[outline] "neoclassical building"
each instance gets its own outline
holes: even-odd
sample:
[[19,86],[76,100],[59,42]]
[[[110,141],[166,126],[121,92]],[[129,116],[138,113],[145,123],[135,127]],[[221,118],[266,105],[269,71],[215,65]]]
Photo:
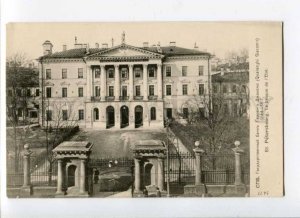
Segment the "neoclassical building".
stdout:
[[138,47],[126,44],[123,35],[122,44],[108,48],[108,44],[102,44],[101,49],[97,43],[93,49],[86,44],[78,44],[76,38],[74,48],[68,49],[63,45],[63,51],[52,53],[53,44],[49,41],[43,43],[44,55],[39,58],[40,76],[40,83],[43,97],[41,103],[41,124],[44,125],[62,120],[62,122],[77,122],[82,128],[99,128],[103,129],[112,128],[116,129],[125,128],[156,128],[163,127],[165,118],[186,119],[190,109],[186,104],[188,98],[203,97],[208,93],[208,88],[210,81],[210,54],[206,52],[201,52],[197,48],[189,49],[176,46],[176,42],[171,42],[169,46],[164,47],[159,45],[149,47],[147,42],[142,47]]

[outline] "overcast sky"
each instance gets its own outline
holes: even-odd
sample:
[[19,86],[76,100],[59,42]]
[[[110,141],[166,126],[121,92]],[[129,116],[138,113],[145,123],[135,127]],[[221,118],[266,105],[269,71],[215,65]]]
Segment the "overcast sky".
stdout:
[[243,48],[248,48],[249,42],[249,37],[252,25],[249,23],[218,23],[182,22],[175,22],[153,23],[147,23],[32,23],[28,24],[22,23],[7,24],[7,57],[19,52],[27,54],[28,58],[35,59],[42,55],[43,50],[42,45],[45,40],[50,40],[54,46],[53,52],[62,51],[62,44],[66,44],[68,49],[73,48],[75,35],[80,43],[89,43],[90,47],[94,47],[96,42],[100,44],[107,43],[111,46],[111,39],[114,38],[114,45],[119,45],[121,42],[121,35],[124,30],[126,34],[126,43],[135,46],[142,46],[143,42],[149,42],[149,45],[156,44],[160,41],[161,46],[168,46],[170,41],[175,41],[177,46],[189,48],[193,48],[195,41],[201,51],[206,49],[209,53],[214,53],[218,57],[223,58],[226,52],[233,50],[239,50]]

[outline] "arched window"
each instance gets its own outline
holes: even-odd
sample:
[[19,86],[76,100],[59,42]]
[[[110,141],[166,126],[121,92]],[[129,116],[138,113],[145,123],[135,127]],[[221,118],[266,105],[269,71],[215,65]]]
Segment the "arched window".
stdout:
[[94,120],[99,120],[99,109],[98,108],[94,108]]
[[153,106],[150,110],[151,120],[156,120],[156,108],[154,107]]

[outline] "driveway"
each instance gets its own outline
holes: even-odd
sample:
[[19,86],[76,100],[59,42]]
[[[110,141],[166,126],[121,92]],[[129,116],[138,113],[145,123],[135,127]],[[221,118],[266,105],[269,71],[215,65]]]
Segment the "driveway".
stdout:
[[91,158],[118,157],[131,157],[132,153],[131,149],[133,148],[134,143],[138,140],[145,140],[154,139],[166,141],[166,136],[164,130],[160,129],[158,130],[117,130],[113,131],[109,130],[82,130],[71,139],[74,140],[81,141],[85,140],[94,143],[92,150]]

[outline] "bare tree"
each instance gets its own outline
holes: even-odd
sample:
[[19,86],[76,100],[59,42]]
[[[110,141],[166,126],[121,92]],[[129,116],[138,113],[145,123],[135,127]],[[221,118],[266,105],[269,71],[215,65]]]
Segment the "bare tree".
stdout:
[[[58,101],[51,101],[47,98],[45,101],[45,107],[46,111],[45,116],[45,124],[44,128],[46,137],[46,150],[47,160],[49,164],[48,173],[48,184],[51,185],[52,181],[52,177],[53,165],[55,158],[54,154],[52,151],[57,145],[63,141],[68,140],[78,123],[78,120],[75,113],[73,109],[72,102],[64,101],[56,100]],[[67,108],[67,110],[63,109]],[[54,112],[52,115],[52,111]],[[51,115],[50,113],[51,110]]]
[[18,139],[21,143],[28,136],[29,130],[29,126],[24,126],[23,130],[19,131],[17,128],[19,125],[19,112],[22,110],[23,124],[28,124],[27,116],[25,116],[27,110],[27,106],[28,102],[26,90],[30,87],[34,86],[38,84],[33,69],[27,67],[28,60],[25,54],[17,53],[7,58],[6,63],[6,75],[7,97],[7,102],[6,106],[7,110],[7,124],[11,125],[13,129],[13,132],[11,136],[13,140],[15,152],[15,172],[19,171],[19,157],[22,145],[18,143]]

